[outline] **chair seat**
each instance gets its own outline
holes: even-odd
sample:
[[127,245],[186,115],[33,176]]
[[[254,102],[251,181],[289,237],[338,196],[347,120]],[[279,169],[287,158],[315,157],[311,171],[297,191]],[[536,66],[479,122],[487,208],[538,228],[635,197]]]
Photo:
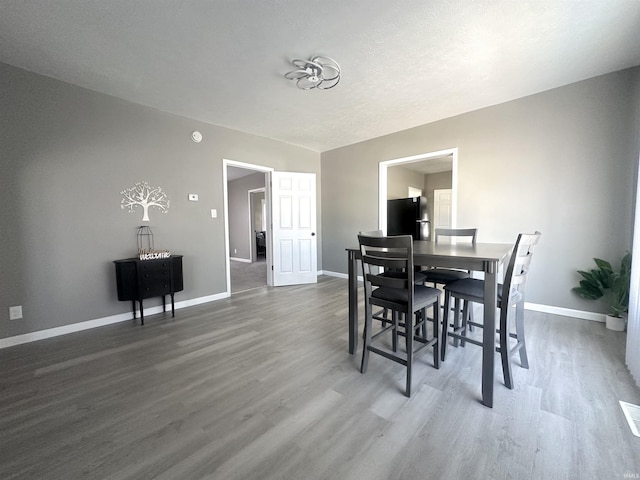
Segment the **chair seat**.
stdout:
[[432,283],[443,284],[445,285],[452,282],[463,279],[469,278],[469,273],[464,271],[455,270],[439,268],[433,268],[435,269],[425,270],[418,272],[424,276],[426,282]]
[[[406,305],[408,301],[408,290],[388,287],[380,287],[372,292],[371,297],[378,299],[396,303]],[[414,305],[418,308],[432,304],[439,296],[441,292],[437,289],[420,285],[414,285]]]
[[[403,272],[396,272],[388,271],[381,274],[380,275],[391,278],[406,278],[406,274]],[[414,283],[422,285],[425,282],[426,278],[424,274],[420,272],[414,272]]]
[[[445,286],[445,291],[456,297],[480,304],[484,303],[484,280],[469,278],[467,278],[450,283]],[[498,284],[497,288],[498,306],[499,308],[502,301],[503,289],[503,284]],[[512,294],[512,298],[513,302],[518,303],[522,298],[522,294],[515,290]]]

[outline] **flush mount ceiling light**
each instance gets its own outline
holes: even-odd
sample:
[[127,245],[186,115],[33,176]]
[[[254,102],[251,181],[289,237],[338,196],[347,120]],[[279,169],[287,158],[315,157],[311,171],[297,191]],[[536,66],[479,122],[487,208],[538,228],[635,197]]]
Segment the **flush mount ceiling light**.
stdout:
[[340,81],[341,70],[337,62],[329,57],[323,56],[315,56],[307,60],[295,59],[290,62],[298,68],[283,75],[288,79],[296,81],[297,87],[304,90],[316,89],[329,89],[335,87]]

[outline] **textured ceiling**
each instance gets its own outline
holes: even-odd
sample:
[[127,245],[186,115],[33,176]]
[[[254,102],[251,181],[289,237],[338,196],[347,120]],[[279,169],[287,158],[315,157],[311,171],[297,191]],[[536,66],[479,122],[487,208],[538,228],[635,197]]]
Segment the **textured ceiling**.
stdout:
[[[343,146],[640,64],[640,0],[322,0],[180,0],[64,0],[48,1],[0,0],[0,61],[104,93],[202,121],[322,151]],[[316,54],[332,56],[341,64],[343,75],[338,87],[325,91],[301,91],[282,75],[293,68],[288,62],[293,58],[306,58]]]

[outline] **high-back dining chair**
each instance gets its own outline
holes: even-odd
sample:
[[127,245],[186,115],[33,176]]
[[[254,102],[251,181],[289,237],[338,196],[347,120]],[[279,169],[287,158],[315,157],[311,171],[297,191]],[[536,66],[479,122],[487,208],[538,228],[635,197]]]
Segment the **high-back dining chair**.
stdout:
[[[499,344],[496,349],[500,353],[505,384],[509,389],[513,389],[513,382],[511,366],[511,358],[517,351],[520,356],[520,363],[523,368],[529,367],[526,349],[524,325],[524,313],[525,287],[534,250],[542,234],[537,231],[533,234],[519,234],[505,272],[503,284],[498,284],[498,307],[500,311],[500,317],[498,330],[499,336]],[[444,287],[445,293],[445,312],[447,312],[449,299],[453,297],[464,301],[462,312],[462,322],[454,321],[454,330],[449,332],[447,318],[443,320],[441,353],[444,361],[449,336],[460,339],[462,347],[467,342],[482,346],[482,341],[467,336],[467,328],[470,324],[482,328],[482,324],[468,319],[470,302],[484,304],[484,280],[469,278],[450,283]],[[515,306],[515,332],[511,327],[511,312]],[[459,309],[454,309],[454,316],[460,315]]]
[[[471,277],[470,273],[466,271],[444,268],[433,268],[420,271],[425,277],[425,283],[431,283],[435,286],[440,285],[445,285],[453,281]],[[477,232],[477,228],[454,229],[436,228],[434,234],[435,242],[438,243],[442,237],[448,237],[451,239],[455,238],[457,240],[462,239],[466,242],[470,242],[474,246],[476,242]]]
[[[433,287],[445,286],[452,282],[471,277],[471,272],[457,269],[445,268],[439,267],[422,270],[418,273],[424,275],[425,280],[425,284],[433,284]],[[454,229],[446,228],[436,228],[434,232],[434,238],[436,243],[440,242],[444,236],[457,242],[458,240],[475,245],[477,236],[477,228],[458,228]],[[456,301],[453,308],[460,310],[460,301]],[[448,312],[443,313],[443,322],[448,320]],[[459,340],[454,338],[454,346],[458,346]],[[447,300],[447,292],[445,289],[445,300]],[[456,323],[453,327],[459,327]],[[446,306],[450,303],[445,301]],[[455,321],[459,317],[454,317]],[[443,329],[447,328],[446,324]]]
[[[362,262],[365,296],[365,335],[361,368],[361,374],[367,372],[370,351],[406,366],[406,378],[405,393],[408,398],[411,394],[411,377],[414,354],[426,347],[433,347],[433,359],[435,368],[439,368],[440,360],[439,339],[439,301],[441,293],[438,289],[414,284],[413,240],[411,236],[401,236],[385,237],[358,235]],[[433,335],[429,339],[426,325],[428,308],[433,308]],[[380,307],[392,312],[391,319],[374,315],[372,307]],[[378,268],[405,273],[397,276],[378,275]],[[405,352],[399,352],[397,346],[397,336],[405,336]],[[373,320],[380,320],[383,324],[374,334],[373,329]],[[391,334],[391,346],[388,345],[388,334]],[[419,346],[414,348],[414,341]]]

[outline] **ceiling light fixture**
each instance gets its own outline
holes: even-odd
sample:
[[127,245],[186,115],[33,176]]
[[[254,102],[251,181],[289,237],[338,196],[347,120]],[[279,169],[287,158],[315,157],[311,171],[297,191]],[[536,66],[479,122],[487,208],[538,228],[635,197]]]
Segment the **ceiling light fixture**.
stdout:
[[315,56],[307,60],[295,59],[290,62],[298,69],[286,73],[284,77],[291,80],[296,80],[297,87],[304,90],[316,89],[329,89],[334,87],[340,82],[341,71],[337,62],[329,57],[323,56]]

